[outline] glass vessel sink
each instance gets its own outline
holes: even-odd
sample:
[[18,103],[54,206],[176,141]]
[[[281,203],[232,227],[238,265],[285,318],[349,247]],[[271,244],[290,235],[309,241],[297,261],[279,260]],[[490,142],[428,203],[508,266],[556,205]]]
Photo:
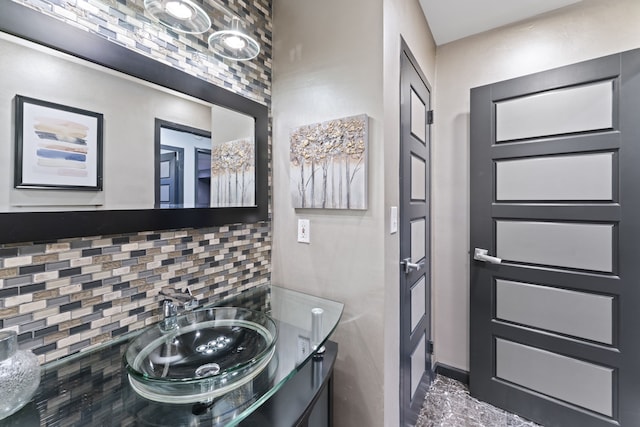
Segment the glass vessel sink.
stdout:
[[140,395],[153,401],[176,403],[190,403],[208,401],[248,383],[258,375],[269,363],[274,353],[277,336],[276,324],[271,318],[263,313],[242,308],[219,307],[197,310],[177,316],[169,329],[161,323],[149,327],[131,341],[124,355],[124,361],[132,388]]

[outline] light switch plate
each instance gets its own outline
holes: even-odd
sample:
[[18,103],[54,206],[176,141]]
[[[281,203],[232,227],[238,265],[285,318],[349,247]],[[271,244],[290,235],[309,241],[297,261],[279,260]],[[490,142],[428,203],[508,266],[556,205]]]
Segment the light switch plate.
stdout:
[[298,226],[297,241],[303,243],[310,243],[310,219],[298,219]]
[[397,233],[398,229],[398,209],[395,205],[390,208],[390,234],[394,234]]

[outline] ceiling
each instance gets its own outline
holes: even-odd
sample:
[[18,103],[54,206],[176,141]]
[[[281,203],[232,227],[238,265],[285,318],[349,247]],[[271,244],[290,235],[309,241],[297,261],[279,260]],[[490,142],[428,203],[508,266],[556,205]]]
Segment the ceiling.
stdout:
[[434,37],[436,44],[440,45],[475,34],[523,20],[531,17],[581,1],[582,0],[418,0],[421,6]]

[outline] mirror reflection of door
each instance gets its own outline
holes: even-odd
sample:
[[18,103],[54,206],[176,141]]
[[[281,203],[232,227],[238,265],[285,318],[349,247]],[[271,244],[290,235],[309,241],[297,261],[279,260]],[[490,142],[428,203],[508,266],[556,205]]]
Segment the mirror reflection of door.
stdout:
[[178,176],[177,159],[177,153],[174,151],[170,151],[161,154],[160,163],[160,208],[169,208],[178,204],[179,202],[179,191],[177,176]]
[[210,207],[211,203],[211,150],[209,149],[195,147],[195,173],[196,171],[195,180],[195,207]]
[[[255,206],[256,173],[255,164],[255,118],[251,116],[213,105],[211,109],[211,122],[202,124],[213,131],[193,127],[155,118],[155,131],[156,161],[155,168],[155,208],[195,208]],[[168,153],[175,153],[175,170],[169,170],[173,164],[163,156]]]
[[[210,199],[211,187],[210,183],[211,167],[211,133],[207,130],[195,128],[184,125],[156,119],[156,178],[155,182],[156,200],[155,207],[164,208],[179,208],[210,207]],[[208,153],[208,157],[202,155]]]

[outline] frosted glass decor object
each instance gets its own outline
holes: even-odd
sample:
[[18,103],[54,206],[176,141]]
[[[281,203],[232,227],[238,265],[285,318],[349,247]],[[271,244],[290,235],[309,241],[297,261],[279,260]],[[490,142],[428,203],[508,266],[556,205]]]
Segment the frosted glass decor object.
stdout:
[[40,366],[37,358],[34,354],[27,350],[17,350],[17,336],[15,331],[0,331],[0,419],[3,419],[16,412],[29,402],[38,387],[40,380]]

